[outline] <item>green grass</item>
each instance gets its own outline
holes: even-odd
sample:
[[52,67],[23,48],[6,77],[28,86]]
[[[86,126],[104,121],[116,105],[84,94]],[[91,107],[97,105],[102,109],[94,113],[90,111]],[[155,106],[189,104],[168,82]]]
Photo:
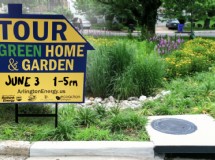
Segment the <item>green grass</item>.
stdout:
[[171,95],[168,96],[164,98],[153,102],[149,102],[144,105],[143,107],[144,115],[149,115],[147,114],[156,115],[163,115],[186,114],[209,114],[214,117],[215,117],[215,89],[214,72],[206,72],[202,73],[197,73],[192,77],[179,78],[174,80],[170,82],[166,82],[165,87],[166,89],[171,91]]
[[[115,111],[117,107],[112,110],[104,110],[105,108],[100,107],[96,106],[91,108],[75,108],[74,106],[70,105],[64,107],[59,109],[59,123],[57,128],[54,128],[54,118],[19,118],[19,124],[14,123],[14,105],[8,105],[0,104],[0,111],[1,114],[0,119],[0,140],[14,140],[37,141],[63,141],[86,140],[88,141],[93,140],[123,140],[121,141],[130,140],[142,140],[140,141],[148,140],[149,138],[145,130],[145,126],[147,121],[145,116],[139,116],[138,113],[133,110]],[[36,106],[37,108],[31,105],[22,107],[23,112],[31,107],[34,108],[30,111],[33,113],[38,113],[43,112],[43,114],[52,112],[53,108],[49,106],[43,107]],[[118,126],[123,123],[122,127]],[[46,108],[46,111],[43,109]]]
[[[147,123],[146,117],[151,115],[202,114],[209,114],[215,118],[215,67],[211,67],[209,72],[197,73],[194,75],[175,79],[169,82],[165,82],[163,89],[171,91],[171,94],[161,99],[147,102],[140,108],[135,110],[131,109],[120,110],[117,106],[111,110],[107,110],[104,106],[97,106],[90,108],[78,109],[71,105],[59,109],[59,124],[58,128],[54,128],[54,118],[20,118],[20,123],[16,124],[14,121],[14,106],[1,104],[0,107],[0,140],[16,140],[39,141],[53,140],[62,141],[87,140],[85,141],[96,140],[101,141],[105,140],[109,141],[111,140],[118,141],[116,140],[127,141],[145,141],[149,140],[145,127]],[[46,107],[37,107],[31,110],[38,112],[48,113],[54,109],[48,106]],[[29,109],[30,105],[26,107],[22,107],[22,112]]]
[[[203,20],[199,20],[195,22],[192,22],[196,25],[193,27],[194,31],[196,31],[201,30],[199,31],[204,30],[215,30],[215,28],[213,27],[215,23],[215,18],[211,18],[210,23],[210,28],[209,29],[205,29],[203,28],[204,26],[204,21]],[[185,29],[185,31],[190,31],[191,25],[191,23],[187,23]]]

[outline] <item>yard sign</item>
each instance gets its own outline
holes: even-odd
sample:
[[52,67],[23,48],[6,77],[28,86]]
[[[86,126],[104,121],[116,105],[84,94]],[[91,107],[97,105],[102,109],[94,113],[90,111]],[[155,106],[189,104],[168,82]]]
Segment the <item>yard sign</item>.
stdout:
[[38,102],[84,102],[84,93],[86,73],[86,68],[87,50],[93,50],[93,47],[87,42],[85,38],[80,35],[63,15],[38,15],[22,14],[22,4],[8,4],[8,14],[0,14],[0,103],[15,103]]

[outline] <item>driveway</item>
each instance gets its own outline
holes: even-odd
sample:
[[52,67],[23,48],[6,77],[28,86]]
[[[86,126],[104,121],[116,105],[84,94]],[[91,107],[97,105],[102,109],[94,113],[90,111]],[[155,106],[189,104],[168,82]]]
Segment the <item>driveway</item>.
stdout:
[[170,34],[172,34],[176,32],[177,30],[168,29],[167,27],[163,26],[156,26],[156,33],[159,34],[163,33],[168,34],[172,33]]

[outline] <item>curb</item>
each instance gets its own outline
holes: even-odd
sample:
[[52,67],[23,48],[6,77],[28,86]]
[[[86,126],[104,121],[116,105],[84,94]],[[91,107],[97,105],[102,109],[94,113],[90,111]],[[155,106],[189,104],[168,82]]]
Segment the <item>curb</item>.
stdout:
[[6,155],[15,156],[19,156],[28,157],[30,154],[30,146],[31,146],[30,142],[26,141],[1,141],[0,144],[0,155]]
[[93,156],[97,157],[101,156],[106,157],[121,157],[140,158],[143,160],[154,160],[154,144],[151,142],[142,142],[120,141],[65,141],[61,142],[57,141],[46,141],[34,142],[31,144],[27,141],[2,141],[0,144],[0,155],[20,156],[33,158],[40,157],[52,157],[75,156],[73,157],[82,156],[89,156],[89,157]]

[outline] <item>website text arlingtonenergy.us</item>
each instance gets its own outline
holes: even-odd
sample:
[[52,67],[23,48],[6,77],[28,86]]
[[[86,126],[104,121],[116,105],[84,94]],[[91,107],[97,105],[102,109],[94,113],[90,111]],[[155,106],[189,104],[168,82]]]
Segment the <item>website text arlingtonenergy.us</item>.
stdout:
[[55,90],[57,89],[53,90],[49,90],[43,89],[37,90],[33,89],[29,90],[25,89],[19,89],[17,92],[17,94],[48,94],[46,93],[50,94],[54,94],[65,93],[67,92],[64,90]]

